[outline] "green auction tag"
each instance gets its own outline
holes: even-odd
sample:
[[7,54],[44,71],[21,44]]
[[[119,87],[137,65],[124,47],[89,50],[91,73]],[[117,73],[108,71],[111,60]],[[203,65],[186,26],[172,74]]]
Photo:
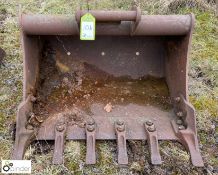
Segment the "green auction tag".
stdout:
[[92,14],[88,13],[87,13],[81,17],[80,28],[80,40],[95,40],[95,18]]

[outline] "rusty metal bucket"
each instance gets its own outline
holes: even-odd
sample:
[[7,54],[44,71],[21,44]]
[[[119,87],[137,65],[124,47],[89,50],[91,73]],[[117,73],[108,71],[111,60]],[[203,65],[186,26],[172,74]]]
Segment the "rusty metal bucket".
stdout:
[[194,109],[188,101],[187,88],[187,73],[188,55],[194,23],[194,15],[141,15],[139,8],[134,11],[89,11],[96,17],[96,41],[80,41],[79,36],[79,25],[81,17],[86,11],[77,11],[76,16],[32,15],[21,14],[20,19],[20,25],[22,33],[22,42],[24,58],[24,76],[23,101],[18,108],[16,131],[16,137],[13,154],[13,159],[22,159],[26,148],[33,140],[55,140],[53,163],[58,164],[63,163],[64,140],[87,140],[86,164],[96,164],[95,140],[117,140],[118,164],[128,164],[127,148],[126,144],[127,140],[146,140],[149,146],[152,164],[162,164],[158,143],[159,140],[175,140],[183,144],[190,153],[193,166],[203,166],[202,158],[200,154],[196,132],[195,113]]

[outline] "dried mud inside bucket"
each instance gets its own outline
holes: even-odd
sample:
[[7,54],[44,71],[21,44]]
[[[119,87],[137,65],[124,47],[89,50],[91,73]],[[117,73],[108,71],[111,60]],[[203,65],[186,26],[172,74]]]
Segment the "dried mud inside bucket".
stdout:
[[[136,118],[144,116],[143,111],[150,111],[168,113],[172,109],[169,96],[168,88],[164,78],[155,78],[147,75],[135,77],[130,75],[118,75],[110,73],[106,70],[99,67],[97,63],[92,62],[76,54],[77,48],[67,44],[68,40],[56,37],[55,41],[45,40],[42,56],[40,61],[39,80],[37,91],[37,100],[34,106],[34,113],[42,120],[53,121],[60,117],[65,117],[69,126],[77,126],[83,129],[88,118],[103,117],[109,117],[107,118],[131,116]],[[94,51],[99,53],[99,59],[103,59],[118,60],[120,55],[117,52],[117,57],[109,56],[105,58],[107,51],[99,49]],[[133,63],[140,53],[134,52]],[[121,59],[120,64],[123,64]]]

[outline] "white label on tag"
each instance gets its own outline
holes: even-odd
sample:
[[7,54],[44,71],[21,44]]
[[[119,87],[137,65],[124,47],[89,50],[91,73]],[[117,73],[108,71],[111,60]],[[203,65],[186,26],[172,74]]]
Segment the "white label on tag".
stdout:
[[94,23],[92,22],[82,22],[81,26],[82,30],[81,31],[82,33],[81,34],[83,39],[94,39],[95,38],[94,34],[95,35]]

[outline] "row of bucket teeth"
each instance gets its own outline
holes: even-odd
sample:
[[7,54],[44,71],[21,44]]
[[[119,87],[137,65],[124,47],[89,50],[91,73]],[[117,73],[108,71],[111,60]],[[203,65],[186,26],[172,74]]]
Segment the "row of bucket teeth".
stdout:
[[[145,130],[145,134],[146,134],[149,147],[149,149],[151,156],[151,163],[155,165],[158,165],[162,163],[161,158],[159,151],[158,140],[157,135],[157,131],[153,122],[149,120],[144,123]],[[115,131],[117,139],[117,147],[118,159],[118,163],[122,165],[127,165],[128,163],[127,147],[126,142],[126,126],[124,122],[125,121],[117,120],[114,125],[115,127]],[[86,133],[86,164],[95,164],[96,162],[96,154],[95,150],[96,140],[96,129],[97,125],[93,119],[87,121],[85,129]],[[53,159],[53,164],[62,164],[63,162],[64,140],[65,140],[66,128],[67,124],[62,120],[57,122],[55,132],[55,143]]]
[[[178,111],[186,111],[186,117],[181,119],[181,117],[171,120],[171,125],[178,142],[180,142],[186,149],[190,153],[190,157],[193,165],[198,167],[202,167],[204,166],[202,157],[201,156],[198,143],[197,135],[195,126],[194,109],[190,104],[181,97],[181,99],[177,106]],[[16,138],[12,160],[18,160],[22,159],[26,148],[28,144],[36,135],[36,131],[31,128],[26,128],[25,123],[32,124],[32,121],[36,121],[35,116],[31,115],[28,116],[30,120],[26,119],[26,114],[32,114],[27,112],[30,107],[30,101],[28,96],[26,101],[20,107],[18,113],[19,121],[25,121],[22,123],[17,122],[21,127],[17,129]],[[151,158],[151,164],[157,165],[162,163],[161,158],[159,151],[158,137],[162,133],[158,133],[157,123],[154,123],[150,120],[148,120],[143,123],[144,131],[144,136],[146,136],[150,154]],[[127,146],[126,142],[127,138],[130,129],[126,121],[125,121],[119,119],[114,122],[114,132],[116,135],[117,145],[118,163],[124,165],[128,164]],[[68,128],[67,127],[68,123],[66,117],[61,117],[57,120],[54,131],[55,141],[54,153],[53,160],[53,164],[62,164],[63,162],[64,143]],[[100,125],[93,119],[89,119],[86,123],[85,127],[86,151],[86,164],[96,164],[96,157],[95,146],[97,137],[96,136],[98,133]],[[39,123],[39,118],[37,120]]]

